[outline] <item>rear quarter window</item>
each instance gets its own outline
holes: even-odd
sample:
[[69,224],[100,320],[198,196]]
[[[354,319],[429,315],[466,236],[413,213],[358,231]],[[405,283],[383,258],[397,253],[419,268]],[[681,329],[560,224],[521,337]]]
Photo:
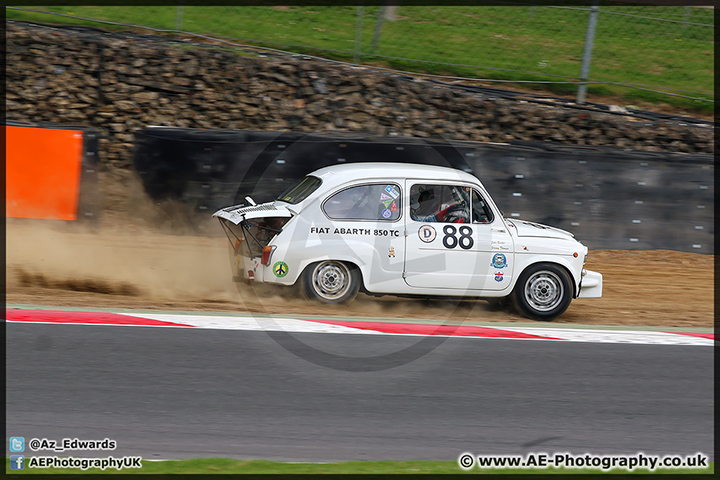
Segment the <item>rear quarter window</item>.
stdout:
[[358,220],[391,221],[397,220],[400,216],[401,210],[401,189],[397,184],[387,183],[371,184],[355,186],[342,190],[332,195],[324,202],[322,207],[325,214],[330,218],[336,220]]

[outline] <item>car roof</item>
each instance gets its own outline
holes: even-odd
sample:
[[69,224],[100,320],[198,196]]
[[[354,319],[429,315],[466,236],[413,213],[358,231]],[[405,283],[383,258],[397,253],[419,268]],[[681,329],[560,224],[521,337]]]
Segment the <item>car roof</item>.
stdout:
[[433,165],[402,163],[367,162],[332,165],[319,169],[308,174],[336,184],[351,180],[372,179],[390,179],[403,178],[437,180],[454,180],[479,183],[478,179],[472,174],[453,168]]

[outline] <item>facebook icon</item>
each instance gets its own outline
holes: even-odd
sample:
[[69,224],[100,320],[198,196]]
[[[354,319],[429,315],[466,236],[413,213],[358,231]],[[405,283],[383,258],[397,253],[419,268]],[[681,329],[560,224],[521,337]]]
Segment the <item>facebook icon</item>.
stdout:
[[24,458],[26,458],[22,455],[11,455],[10,458],[10,469],[13,470],[24,470]]

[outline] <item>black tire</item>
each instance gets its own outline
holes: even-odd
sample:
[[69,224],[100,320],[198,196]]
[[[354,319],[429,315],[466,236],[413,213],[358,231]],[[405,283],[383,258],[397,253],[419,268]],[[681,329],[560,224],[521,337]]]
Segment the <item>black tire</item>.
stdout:
[[331,260],[326,260],[309,265],[304,271],[301,278],[301,291],[304,297],[311,300],[318,300],[325,303],[349,303],[355,298],[359,290],[361,279],[360,271],[353,265],[343,262]]
[[569,306],[573,297],[573,286],[565,269],[558,265],[550,263],[539,263],[529,267],[522,272],[511,295],[513,303],[519,313],[531,319],[541,321],[551,321],[563,314]]

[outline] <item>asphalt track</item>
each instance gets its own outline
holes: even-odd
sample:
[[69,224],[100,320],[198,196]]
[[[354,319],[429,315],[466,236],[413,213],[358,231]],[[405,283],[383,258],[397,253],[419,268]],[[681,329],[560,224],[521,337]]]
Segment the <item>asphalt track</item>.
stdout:
[[[435,349],[408,364],[371,371],[348,371],[319,365],[293,354],[287,339],[267,332],[114,326],[6,323],[7,358],[6,435],[33,438],[115,439],[119,445],[113,452],[72,452],[73,456],[139,455],[148,460],[212,457],[290,461],[398,460],[427,459],[456,460],[460,454],[522,454],[531,452],[591,454],[694,454],[700,451],[714,459],[713,348],[676,345],[613,344],[469,338],[435,338]],[[420,337],[404,336],[292,333],[291,338],[316,350],[342,356],[377,358],[416,344]]]

